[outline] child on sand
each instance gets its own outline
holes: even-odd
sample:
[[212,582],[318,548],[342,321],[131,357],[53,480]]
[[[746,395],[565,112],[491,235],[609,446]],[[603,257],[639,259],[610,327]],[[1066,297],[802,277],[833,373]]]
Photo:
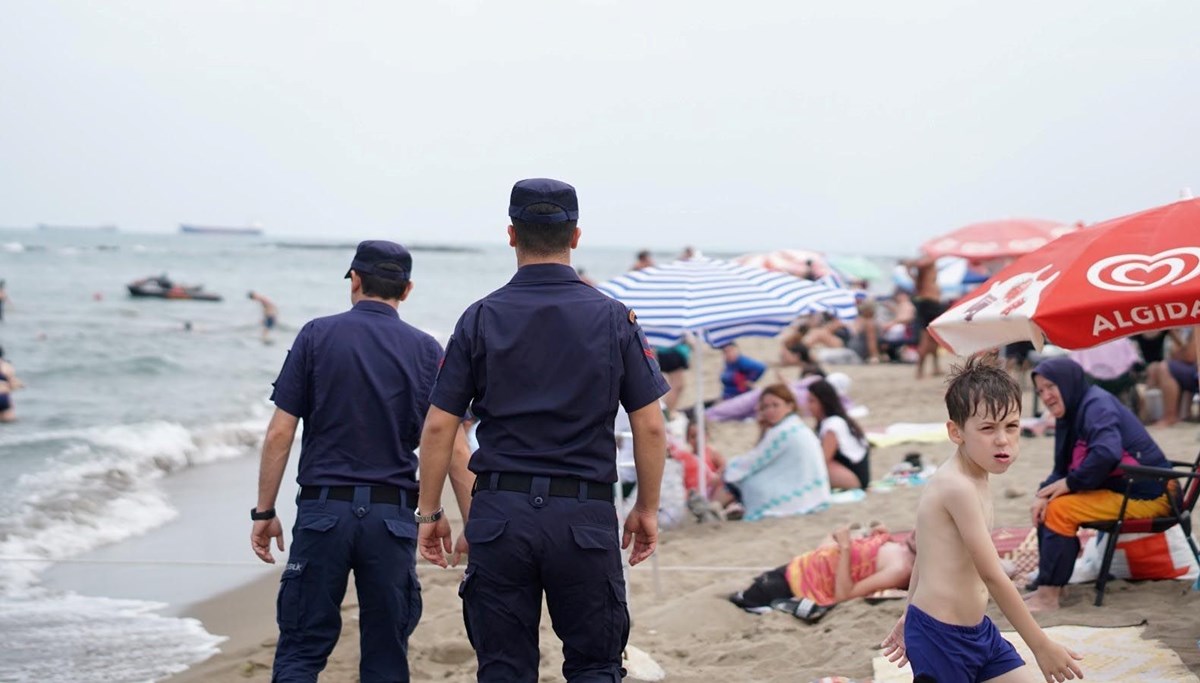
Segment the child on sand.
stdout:
[[1030,648],[1046,682],[1083,678],[1078,654],[1052,640],[1041,630],[1003,568],[989,533],[994,518],[988,476],[1002,474],[1017,460],[1020,442],[1021,389],[993,358],[975,357],[954,370],[945,397],[949,418],[946,426],[950,440],[957,445],[957,452],[931,477],[917,507],[917,558],[910,582],[908,608],[883,643],[884,656],[901,667],[909,660],[918,679],[949,683],[984,681],[1012,683],[1032,680],[1021,669],[1025,663],[984,612],[990,595]]

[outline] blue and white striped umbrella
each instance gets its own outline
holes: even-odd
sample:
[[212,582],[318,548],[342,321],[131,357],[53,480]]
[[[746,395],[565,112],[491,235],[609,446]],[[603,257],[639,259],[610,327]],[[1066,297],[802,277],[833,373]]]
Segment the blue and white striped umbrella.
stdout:
[[633,309],[650,342],[660,346],[678,343],[685,333],[691,333],[714,346],[721,346],[741,336],[774,336],[800,316],[816,312],[830,312],[847,321],[857,316],[855,298],[851,292],[826,286],[783,273],[718,260],[692,259],[630,272],[598,285],[599,289]]

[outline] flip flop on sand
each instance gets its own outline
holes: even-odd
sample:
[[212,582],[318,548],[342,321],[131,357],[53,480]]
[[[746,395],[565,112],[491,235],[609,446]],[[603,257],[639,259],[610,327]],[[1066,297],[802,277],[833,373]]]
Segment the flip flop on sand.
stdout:
[[824,606],[818,604],[807,598],[792,598],[773,601],[771,605],[773,609],[787,613],[808,624],[815,624],[834,607],[834,605]]

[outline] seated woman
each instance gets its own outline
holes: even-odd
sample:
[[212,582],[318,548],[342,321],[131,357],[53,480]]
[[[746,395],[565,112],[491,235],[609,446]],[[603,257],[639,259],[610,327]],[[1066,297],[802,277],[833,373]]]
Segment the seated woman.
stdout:
[[759,575],[750,587],[729,596],[730,601],[743,609],[753,612],[766,612],[775,601],[793,598],[807,599],[818,605],[829,606],[890,588],[907,589],[915,560],[915,534],[910,534],[902,541],[894,541],[884,526],[876,524],[865,537],[853,538],[847,527],[837,528],[828,540],[815,549],[793,558],[789,563]]
[[817,426],[816,430],[820,438],[831,486],[843,489],[866,489],[870,481],[869,453],[870,447],[864,432],[854,419],[847,415],[842,399],[831,383],[823,379],[808,386],[808,411],[815,419]]
[[748,520],[804,514],[821,509],[828,505],[831,497],[829,478],[819,440],[796,413],[797,404],[794,396],[785,384],[773,384],[763,389],[758,402],[758,421],[761,431],[759,442],[750,452],[727,461],[724,475],[725,487],[714,497],[717,503],[728,508],[733,502],[739,502],[744,510],[743,517]]
[[[698,450],[698,428],[696,422],[689,422],[687,428],[687,447],[677,443],[667,443],[670,456],[682,464],[684,475],[684,487],[688,494],[699,493],[699,463],[696,454]],[[707,490],[705,498],[712,496],[721,486],[721,478],[725,465],[725,458],[711,447],[706,428],[705,458],[706,470],[705,481]]]
[[[1031,522],[1039,527],[1039,564],[1037,589],[1026,598],[1032,611],[1058,608],[1063,588],[1071,576],[1079,549],[1076,534],[1081,522],[1117,518],[1128,482],[1120,468],[1124,463],[1169,468],[1168,461],[1136,416],[1113,396],[1099,387],[1088,386],[1082,366],[1069,358],[1061,357],[1042,361],[1033,370],[1034,387],[1047,409],[1056,419],[1054,468],[1037,493],[1031,508]],[[1167,514],[1169,510],[1166,488],[1161,481],[1141,480],[1129,485],[1130,497],[1126,517],[1147,518]]]

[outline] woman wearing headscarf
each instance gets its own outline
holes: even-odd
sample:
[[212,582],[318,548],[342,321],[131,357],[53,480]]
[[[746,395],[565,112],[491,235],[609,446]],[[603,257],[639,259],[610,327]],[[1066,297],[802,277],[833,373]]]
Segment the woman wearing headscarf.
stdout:
[[[1057,609],[1063,588],[1069,581],[1080,548],[1076,533],[1082,522],[1114,518],[1118,516],[1128,481],[1120,466],[1133,464],[1169,468],[1169,462],[1136,416],[1115,397],[1103,389],[1088,384],[1082,366],[1068,358],[1055,358],[1040,362],[1032,371],[1035,389],[1049,412],[1056,418],[1054,468],[1049,478],[1042,482],[1031,509],[1032,521],[1039,528],[1039,571],[1036,591],[1027,598],[1031,610]],[[1139,480],[1129,486],[1130,499],[1126,512],[1127,518],[1147,518],[1168,514],[1169,506],[1165,484],[1159,481]]]

